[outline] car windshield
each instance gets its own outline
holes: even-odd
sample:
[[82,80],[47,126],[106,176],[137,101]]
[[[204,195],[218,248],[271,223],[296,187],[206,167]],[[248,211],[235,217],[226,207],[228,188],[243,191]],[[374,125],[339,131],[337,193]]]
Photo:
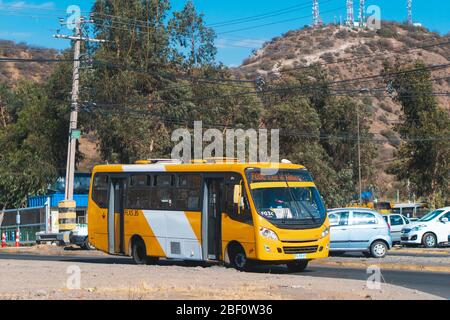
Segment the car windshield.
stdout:
[[418,222],[429,222],[433,220],[438,217],[438,216],[444,212],[443,210],[438,210],[431,212],[422,218],[418,220],[420,221]]
[[317,189],[314,187],[302,188],[304,187],[289,187],[268,188],[253,189],[252,193],[257,212],[263,217],[270,220],[295,221],[310,221],[314,223],[326,217],[326,209]]

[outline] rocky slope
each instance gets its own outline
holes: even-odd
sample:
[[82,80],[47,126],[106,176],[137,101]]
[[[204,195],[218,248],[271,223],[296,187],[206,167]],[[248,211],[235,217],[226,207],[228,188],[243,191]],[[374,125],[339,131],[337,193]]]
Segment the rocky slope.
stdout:
[[[330,80],[349,79],[381,74],[385,59],[394,62],[397,57],[405,64],[421,58],[426,64],[445,64],[450,62],[450,44],[442,45],[433,45],[450,41],[450,35],[442,36],[419,27],[411,27],[395,23],[384,22],[381,30],[375,31],[354,29],[343,26],[328,25],[318,29],[309,28],[290,31],[265,43],[261,49],[254,51],[252,56],[246,59],[241,66],[234,70],[235,74],[241,78],[254,79],[259,75],[275,78],[281,75],[280,71],[292,68],[307,66],[316,63],[321,64],[328,71]],[[380,90],[377,93],[361,99],[372,114],[373,123],[371,130],[375,135],[376,139],[383,141],[379,146],[379,155],[376,161],[379,168],[378,185],[385,186],[388,191],[393,185],[393,177],[385,174],[383,169],[394,156],[394,151],[399,145],[399,139],[393,131],[393,127],[401,115],[401,107]],[[432,73],[433,78],[447,78],[434,81],[434,92],[450,92],[450,72],[448,68]],[[358,89],[364,86],[373,89],[386,86],[380,81],[372,81],[368,83],[353,83],[354,89]],[[450,111],[450,97],[438,97],[441,107]]]

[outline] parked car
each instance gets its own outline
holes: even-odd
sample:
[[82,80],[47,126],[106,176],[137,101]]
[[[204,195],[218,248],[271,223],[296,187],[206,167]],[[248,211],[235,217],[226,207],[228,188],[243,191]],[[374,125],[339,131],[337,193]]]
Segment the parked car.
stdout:
[[403,215],[397,214],[386,214],[388,215],[383,215],[383,217],[388,224],[389,224],[391,232],[391,236],[393,244],[400,244],[401,242],[401,237],[402,231],[403,229],[408,227],[411,225],[411,221]]
[[375,211],[369,209],[351,208],[344,208],[340,209],[334,209],[329,211],[329,217],[331,229],[330,232],[331,237],[330,252],[362,252],[366,257],[383,258],[392,247],[392,240],[389,227],[382,215]]
[[427,248],[433,248],[450,242],[450,206],[445,208],[439,209],[431,212],[416,222],[413,222],[409,227],[402,229],[401,243],[405,245],[423,245]]

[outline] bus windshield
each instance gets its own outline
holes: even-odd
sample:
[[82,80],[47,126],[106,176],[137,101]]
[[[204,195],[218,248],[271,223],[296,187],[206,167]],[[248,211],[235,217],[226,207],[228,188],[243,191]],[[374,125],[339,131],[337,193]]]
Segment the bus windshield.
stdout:
[[326,213],[322,200],[316,188],[296,188],[287,187],[283,188],[263,188],[253,190],[253,197],[256,209],[261,216],[270,220],[307,221],[317,222],[323,219]]
[[258,171],[250,171],[247,175],[252,186],[252,195],[256,209],[259,215],[271,221],[280,222],[287,224],[313,224],[322,223],[326,216],[326,209],[322,199],[317,189],[312,183],[312,178],[308,172],[304,170],[279,170],[276,174],[269,176],[263,175]]

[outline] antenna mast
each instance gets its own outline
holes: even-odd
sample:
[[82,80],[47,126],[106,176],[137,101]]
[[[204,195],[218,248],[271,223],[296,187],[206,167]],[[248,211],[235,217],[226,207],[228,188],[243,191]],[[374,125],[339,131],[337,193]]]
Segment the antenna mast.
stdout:
[[313,26],[316,27],[320,25],[321,23],[320,17],[319,6],[318,0],[313,0]]
[[359,17],[359,23],[361,28],[365,27],[366,23],[365,18],[365,0],[360,0]]
[[412,7],[412,0],[408,0],[407,4],[408,14],[408,23],[409,25],[413,25]]
[[353,0],[347,0],[347,17],[346,24],[349,26],[353,27],[354,25],[354,15],[353,4]]

